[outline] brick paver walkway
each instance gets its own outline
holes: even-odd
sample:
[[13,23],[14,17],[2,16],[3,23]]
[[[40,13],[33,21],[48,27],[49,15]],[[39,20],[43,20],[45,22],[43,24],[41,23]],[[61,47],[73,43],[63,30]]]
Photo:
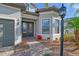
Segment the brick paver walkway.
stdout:
[[48,48],[46,48],[43,44],[39,43],[35,43],[35,44],[30,45],[30,49],[22,51],[17,52],[14,54],[12,55],[19,56],[41,56],[45,54],[46,53],[51,53],[52,51]]

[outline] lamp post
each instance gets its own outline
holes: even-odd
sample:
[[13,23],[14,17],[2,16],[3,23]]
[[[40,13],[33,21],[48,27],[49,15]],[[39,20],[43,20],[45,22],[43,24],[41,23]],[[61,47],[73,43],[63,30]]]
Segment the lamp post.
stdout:
[[64,41],[64,19],[63,18],[65,17],[66,13],[66,8],[63,3],[61,7],[59,10],[59,15],[60,15],[62,20],[61,21],[61,38],[60,42],[61,40],[60,47],[60,56],[63,56],[63,52],[64,44],[63,45]]

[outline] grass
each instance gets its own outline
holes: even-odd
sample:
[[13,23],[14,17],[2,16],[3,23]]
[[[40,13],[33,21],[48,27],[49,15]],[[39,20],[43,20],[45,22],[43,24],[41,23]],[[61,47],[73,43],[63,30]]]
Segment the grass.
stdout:
[[47,53],[42,56],[53,56],[49,53]]
[[65,34],[64,37],[64,41],[74,41],[75,37],[76,36],[72,33],[68,34]]

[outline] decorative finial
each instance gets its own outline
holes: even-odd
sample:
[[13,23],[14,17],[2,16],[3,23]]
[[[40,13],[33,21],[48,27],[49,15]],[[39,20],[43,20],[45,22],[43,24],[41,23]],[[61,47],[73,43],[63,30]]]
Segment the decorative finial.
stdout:
[[62,5],[63,6],[64,6],[63,2]]

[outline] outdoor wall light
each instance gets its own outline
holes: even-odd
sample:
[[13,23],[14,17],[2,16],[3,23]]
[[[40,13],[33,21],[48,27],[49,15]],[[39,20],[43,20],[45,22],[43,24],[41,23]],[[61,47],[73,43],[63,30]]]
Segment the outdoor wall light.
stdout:
[[63,54],[64,52],[63,53],[64,43],[63,45],[64,41],[64,19],[63,18],[65,17],[66,13],[66,8],[63,3],[61,7],[59,10],[59,14],[62,20],[61,21],[61,38],[60,42],[61,40],[60,47],[60,56],[61,56],[65,55]]
[[17,21],[17,25],[19,25],[19,18]]

